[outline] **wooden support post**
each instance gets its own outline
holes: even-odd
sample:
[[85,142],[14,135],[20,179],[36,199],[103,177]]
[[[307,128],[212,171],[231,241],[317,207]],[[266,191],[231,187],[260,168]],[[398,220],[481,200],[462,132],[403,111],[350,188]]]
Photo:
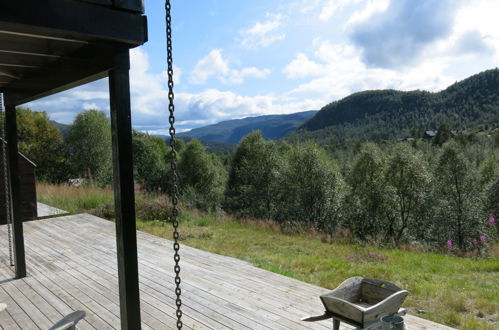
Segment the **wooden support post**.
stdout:
[[333,318],[333,330],[340,330],[340,320]]
[[112,138],[114,190],[116,218],[116,229],[119,287],[121,324],[121,329],[141,329],[138,275],[137,247],[134,190],[132,143],[129,74],[129,48],[123,48],[116,52],[113,59],[113,68],[109,74],[109,83]]
[[25,249],[24,245],[23,224],[21,205],[20,180],[19,174],[18,159],[17,130],[16,107],[13,103],[9,103],[9,96],[5,94],[5,114],[6,132],[8,148],[8,165],[11,184],[12,210],[13,245],[15,269],[15,278],[22,278],[26,276]]

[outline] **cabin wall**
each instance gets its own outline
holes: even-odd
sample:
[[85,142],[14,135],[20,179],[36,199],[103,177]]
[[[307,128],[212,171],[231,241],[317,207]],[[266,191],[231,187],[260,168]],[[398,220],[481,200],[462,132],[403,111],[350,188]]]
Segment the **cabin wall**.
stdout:
[[[20,172],[21,190],[21,205],[22,211],[21,215],[24,221],[32,220],[37,218],[36,188],[35,179],[35,166],[21,155],[19,155],[18,158]],[[5,190],[5,173],[3,157],[0,157],[0,225],[7,223]]]

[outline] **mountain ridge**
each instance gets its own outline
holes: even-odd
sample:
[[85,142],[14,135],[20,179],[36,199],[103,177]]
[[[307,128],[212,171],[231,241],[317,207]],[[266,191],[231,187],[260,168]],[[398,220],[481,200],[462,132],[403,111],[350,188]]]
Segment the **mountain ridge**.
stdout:
[[178,133],[178,137],[185,137],[196,138],[203,141],[220,142],[234,144],[239,143],[242,138],[253,131],[260,130],[264,138],[271,140],[275,140],[281,138],[297,128],[306,120],[313,116],[318,111],[312,110],[311,111],[297,112],[298,113],[279,115],[266,115],[229,120],[206,126],[192,129],[191,131]]

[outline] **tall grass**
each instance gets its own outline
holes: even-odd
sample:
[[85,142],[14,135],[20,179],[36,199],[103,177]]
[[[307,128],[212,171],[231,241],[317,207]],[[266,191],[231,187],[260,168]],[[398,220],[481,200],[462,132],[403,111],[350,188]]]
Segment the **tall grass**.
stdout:
[[113,191],[109,189],[104,189],[91,185],[85,185],[77,187],[66,185],[51,185],[42,183],[38,183],[36,187],[37,191],[37,197],[38,201],[61,209],[71,213],[78,213],[90,210],[106,204],[114,203],[113,195]]
[[[275,222],[252,219],[239,220],[223,212],[207,214],[186,206],[182,211],[180,233],[182,243],[205,250],[246,260],[261,268],[327,288],[334,288],[346,278],[357,275],[385,279],[393,282],[411,292],[404,305],[412,314],[461,329],[475,330],[482,329],[499,329],[499,260],[497,246],[491,248],[491,252],[488,258],[461,258],[453,255],[396,249],[383,249],[367,246],[356,246],[345,242],[330,241],[314,234],[282,232]],[[82,212],[112,204],[112,191],[91,187],[77,187],[38,185],[39,201],[73,212]],[[137,229],[162,237],[171,238],[171,224],[158,220],[143,220],[163,216],[157,209],[168,206],[164,196],[137,192]]]

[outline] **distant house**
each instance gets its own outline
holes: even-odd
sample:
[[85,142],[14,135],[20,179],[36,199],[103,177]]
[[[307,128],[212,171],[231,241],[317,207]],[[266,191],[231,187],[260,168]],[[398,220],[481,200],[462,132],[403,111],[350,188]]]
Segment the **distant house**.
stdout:
[[427,130],[426,132],[425,130],[424,138],[429,138],[429,139],[433,138],[437,135],[438,131],[436,130]]

